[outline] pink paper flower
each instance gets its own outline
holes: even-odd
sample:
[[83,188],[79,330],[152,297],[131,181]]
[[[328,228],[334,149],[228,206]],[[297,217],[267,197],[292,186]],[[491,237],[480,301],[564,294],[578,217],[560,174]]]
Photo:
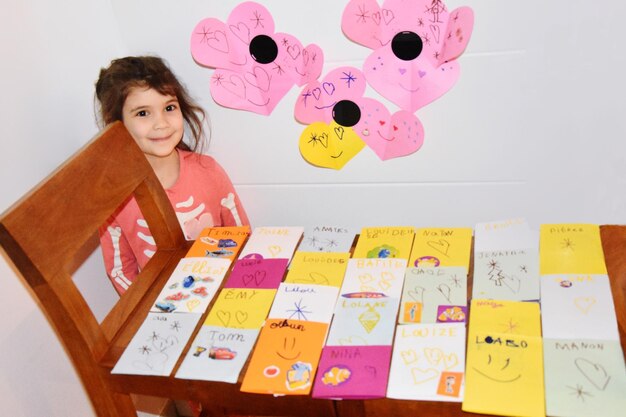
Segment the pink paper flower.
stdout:
[[311,44],[305,47],[293,36],[285,33],[274,33],[274,22],[268,10],[262,5],[252,2],[245,2],[234,8],[225,23],[213,18],[207,18],[199,22],[193,30],[191,37],[191,53],[196,62],[204,66],[216,69],[211,77],[210,90],[215,101],[222,106],[268,115],[294,84],[301,86],[319,77],[323,64],[323,52],[317,45]]
[[385,0],[381,8],[375,0],[351,0],[344,10],[342,21],[342,31],[352,40],[374,50],[365,61],[363,68],[368,83],[380,94],[405,110],[413,112],[433,101],[452,88],[459,76],[459,65],[455,58],[461,55],[468,43],[473,29],[473,11],[468,7],[460,7],[449,13],[442,0]]
[[296,103],[295,110],[295,118],[302,123],[309,124],[301,136],[300,149],[302,154],[308,162],[324,167],[339,169],[360,151],[363,146],[358,147],[358,138],[366,144],[383,160],[408,155],[418,150],[423,143],[423,127],[418,118],[412,113],[402,110],[392,115],[383,104],[374,99],[363,97],[366,87],[365,75],[355,67],[340,67],[331,71],[320,81],[313,81],[303,88]]

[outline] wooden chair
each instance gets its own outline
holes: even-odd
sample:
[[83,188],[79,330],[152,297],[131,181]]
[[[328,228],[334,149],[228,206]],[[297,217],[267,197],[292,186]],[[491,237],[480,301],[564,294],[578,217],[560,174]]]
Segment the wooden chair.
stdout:
[[[276,401],[272,396],[240,394],[238,384],[213,383],[202,381],[186,381],[173,378],[120,375],[111,375],[110,371],[147,315],[151,305],[178,262],[186,253],[189,246],[183,235],[172,206],[145,157],[122,124],[118,122],[105,130],[0,217],[0,243],[39,301],[71,359],[99,417],[137,416],[129,394],[133,393],[180,399],[195,399],[205,404],[205,414],[224,414],[230,411],[246,414],[277,415],[334,415],[334,404],[329,401],[315,401],[308,398],[292,398]],[[98,227],[131,195],[135,196],[157,245],[157,251],[130,288],[119,300],[103,321],[99,323],[72,280],[72,275],[96,247]],[[103,271],[100,279],[106,279]]]

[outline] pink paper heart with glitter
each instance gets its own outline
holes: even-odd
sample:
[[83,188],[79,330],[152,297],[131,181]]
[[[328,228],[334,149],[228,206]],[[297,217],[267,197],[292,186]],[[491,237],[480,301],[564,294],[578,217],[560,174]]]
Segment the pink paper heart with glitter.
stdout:
[[465,49],[471,36],[474,20],[473,11],[468,7],[461,7],[449,12],[442,0],[416,0],[409,2],[402,0],[385,0],[381,6],[374,0],[351,0],[344,10],[342,21],[342,30],[350,39],[374,50],[364,63],[363,70],[369,84],[383,96],[404,109],[413,112],[433,101],[452,88],[459,76],[459,66],[456,59]]
[[382,103],[374,99],[364,98],[359,101],[361,112],[360,122],[352,128],[360,137],[377,155],[381,160],[386,160],[404,156],[414,153],[422,146],[424,139],[423,125],[414,114],[404,110],[399,111],[391,115]]
[[304,46],[293,36],[282,33],[274,33],[274,22],[266,7],[254,2],[246,2],[234,7],[225,24],[214,18],[201,19],[192,32],[191,41],[191,50],[194,60],[204,66],[217,69],[211,78],[210,91],[215,101],[222,106],[269,115],[294,84],[302,85],[319,77],[323,63],[323,53],[317,45]]

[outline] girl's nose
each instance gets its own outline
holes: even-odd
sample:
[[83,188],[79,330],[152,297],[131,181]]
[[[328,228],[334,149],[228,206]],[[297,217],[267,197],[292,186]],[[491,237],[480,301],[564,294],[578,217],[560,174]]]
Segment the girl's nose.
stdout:
[[155,116],[154,123],[154,128],[157,129],[161,129],[169,127],[169,122],[167,118],[164,114],[159,113]]

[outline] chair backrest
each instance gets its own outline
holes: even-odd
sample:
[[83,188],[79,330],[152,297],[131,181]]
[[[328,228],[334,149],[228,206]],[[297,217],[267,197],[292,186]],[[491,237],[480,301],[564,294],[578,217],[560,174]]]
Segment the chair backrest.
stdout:
[[[107,390],[107,377],[98,366],[98,362],[111,348],[119,331],[135,313],[138,305],[169,259],[187,245],[173,209],[164,191],[144,155],[123,125],[119,121],[102,132],[0,217],[0,244],[39,300],[42,308],[56,328],[58,336],[65,346],[90,396],[98,415],[121,415],[104,409],[129,406],[114,399],[107,399],[103,390]],[[135,197],[156,242],[157,251],[130,288],[100,324],[72,280],[72,275],[95,247],[98,227],[131,195]],[[103,270],[101,279],[106,279]]]

